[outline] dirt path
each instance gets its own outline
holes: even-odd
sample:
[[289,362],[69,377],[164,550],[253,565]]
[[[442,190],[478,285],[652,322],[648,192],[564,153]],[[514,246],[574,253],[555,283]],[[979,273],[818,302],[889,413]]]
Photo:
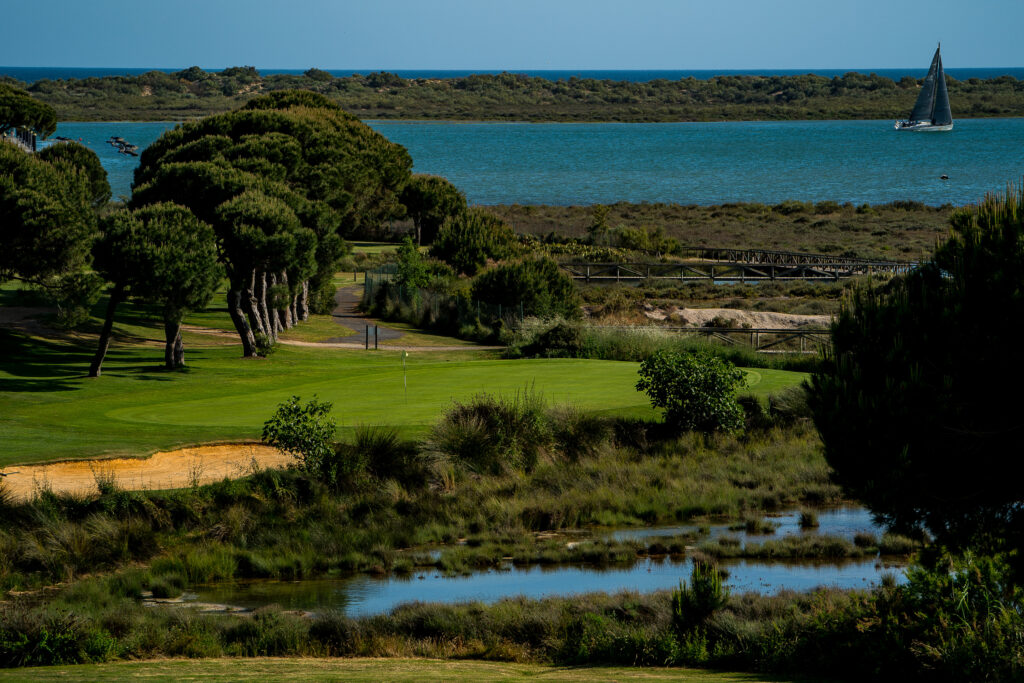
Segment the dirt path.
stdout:
[[[361,301],[361,287],[357,286],[339,287],[335,295],[336,306],[332,314],[334,321],[340,325],[357,333],[364,334],[366,327],[372,322],[358,308]],[[403,335],[401,331],[378,325],[377,330],[379,341],[390,341],[398,339]],[[350,342],[351,337],[337,337],[328,339],[321,343],[329,344]]]
[[112,478],[119,488],[130,490],[145,490],[182,488],[196,484],[207,484],[229,477],[238,477],[251,472],[255,463],[259,468],[281,468],[295,460],[275,448],[255,443],[200,446],[156,453],[148,458],[123,458],[86,460],[10,467],[3,480],[8,491],[17,499],[29,499],[36,490],[49,486],[55,493],[94,494],[98,492],[96,480]]

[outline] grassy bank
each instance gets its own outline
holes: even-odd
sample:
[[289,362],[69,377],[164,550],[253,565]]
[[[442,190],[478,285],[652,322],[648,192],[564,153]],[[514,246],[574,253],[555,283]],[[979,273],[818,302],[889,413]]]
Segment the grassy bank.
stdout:
[[641,669],[627,667],[561,666],[504,662],[468,661],[418,658],[353,658],[339,659],[317,658],[275,658],[268,657],[192,660],[166,660],[20,669],[0,671],[0,681],[17,681],[29,677],[35,681],[91,681],[141,678],[150,681],[276,681],[335,681],[370,682],[387,681],[415,683],[422,681],[502,681],[527,679],[545,681],[580,681],[589,683],[598,680],[698,683],[745,683],[806,680],[801,677],[782,677],[743,673],[730,673],[693,669],[646,667]]
[[[703,80],[691,78],[637,82],[572,78],[558,81],[507,73],[438,79],[406,79],[386,72],[337,78],[315,68],[302,75],[260,75],[253,67],[238,67],[210,73],[194,67],[171,74],[155,72],[134,76],[38,81],[26,87],[33,95],[54,107],[60,120],[177,120],[226,111],[240,106],[253,97],[277,90],[297,88],[319,91],[362,119],[397,119],[545,121],[620,121],[627,122],[831,119],[891,119],[910,110],[919,90],[919,81],[908,77],[896,82],[882,76],[853,73],[835,78],[811,75],[787,76],[724,76]],[[960,117],[1019,116],[1024,112],[1024,85],[1015,78],[1004,76],[996,79],[958,81],[947,77],[951,107]]]
[[[929,256],[938,240],[948,235],[951,207],[929,207],[916,202],[896,202],[889,204],[855,206],[828,201],[816,203],[789,201],[773,206],[754,203],[741,203],[711,206],[620,202],[608,206],[607,226],[635,229],[661,227],[664,233],[685,245],[806,252],[894,260],[919,260]],[[499,205],[484,208],[511,224],[518,233],[584,238],[594,217],[594,208],[589,206]]]

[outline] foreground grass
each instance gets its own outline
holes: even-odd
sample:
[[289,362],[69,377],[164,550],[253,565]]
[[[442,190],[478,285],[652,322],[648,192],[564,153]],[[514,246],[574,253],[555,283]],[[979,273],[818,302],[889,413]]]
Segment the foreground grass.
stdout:
[[83,681],[143,679],[149,681],[337,681],[496,681],[529,679],[559,681],[595,681],[628,680],[698,682],[719,683],[799,680],[752,674],[712,672],[692,669],[562,666],[492,662],[427,659],[387,659],[365,658],[342,659],[304,658],[251,658],[245,659],[166,660],[88,665],[46,667],[0,671],[0,681],[32,680],[37,681]]

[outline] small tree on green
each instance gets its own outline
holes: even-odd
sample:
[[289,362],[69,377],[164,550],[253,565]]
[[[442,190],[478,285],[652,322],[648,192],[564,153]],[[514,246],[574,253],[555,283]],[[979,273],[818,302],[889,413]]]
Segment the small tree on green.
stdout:
[[414,223],[417,243],[421,245],[432,244],[445,221],[466,211],[467,207],[465,195],[446,179],[438,176],[414,174],[401,193],[400,199]]
[[728,362],[707,352],[677,352],[659,351],[643,361],[639,370],[640,378],[635,388],[647,393],[653,406],[664,410],[665,422],[686,431],[716,432],[740,432],[744,426],[744,412],[736,397],[736,391],[746,385],[745,373]]
[[315,396],[304,405],[297,395],[278,405],[273,416],[264,423],[262,440],[295,458],[300,469],[329,486],[336,487],[359,480],[367,471],[367,454],[355,452],[353,448],[334,443],[336,424],[331,416],[332,402],[318,401]]

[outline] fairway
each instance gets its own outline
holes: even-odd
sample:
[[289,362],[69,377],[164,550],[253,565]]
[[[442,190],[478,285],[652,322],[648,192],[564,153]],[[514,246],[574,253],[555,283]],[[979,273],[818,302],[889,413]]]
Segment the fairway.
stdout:
[[[153,365],[158,358],[151,347],[128,347],[112,351],[102,378],[85,378],[88,350],[68,344],[35,340],[30,346],[8,336],[3,346],[12,352],[0,367],[0,431],[3,435],[0,465],[116,455],[146,455],[156,450],[214,441],[259,439],[262,425],[278,404],[293,395],[330,401],[342,435],[360,425],[393,425],[410,435],[424,431],[452,401],[465,400],[483,391],[508,397],[529,390],[541,393],[548,404],[572,404],[582,409],[604,413],[656,417],[645,396],[635,390],[638,363],[573,359],[500,360],[484,352],[409,352],[404,375],[400,352],[374,352],[282,346],[268,359],[241,359],[235,346],[210,346],[191,349],[187,372],[166,372]],[[761,395],[800,381],[803,374],[759,369],[748,372],[750,392]]]

